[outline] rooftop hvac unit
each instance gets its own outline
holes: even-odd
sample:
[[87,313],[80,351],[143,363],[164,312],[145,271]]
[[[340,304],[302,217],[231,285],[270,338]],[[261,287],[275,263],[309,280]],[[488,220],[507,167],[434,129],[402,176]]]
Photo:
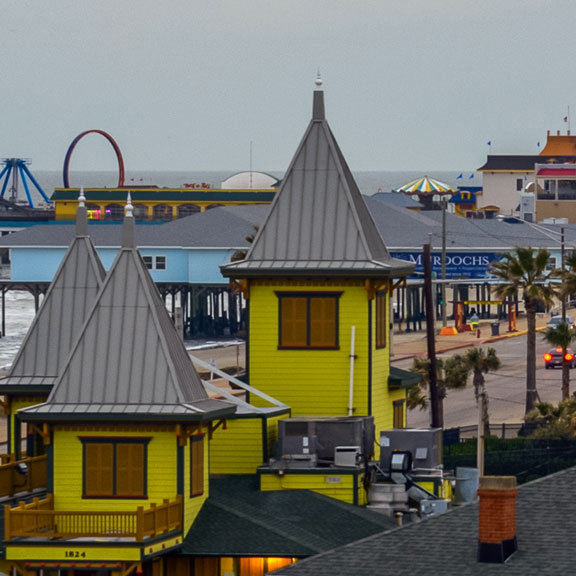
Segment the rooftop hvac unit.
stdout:
[[318,419],[316,422],[316,428],[318,444],[317,450],[318,458],[321,459],[332,460],[335,455],[335,451],[337,447],[359,446],[360,453],[370,459],[374,454],[375,429],[373,416],[366,416],[364,417],[352,417],[330,418]]
[[290,418],[288,419],[279,420],[278,425],[278,431],[281,456],[292,455],[309,455],[316,454],[317,447],[316,426],[316,422],[310,419],[296,418]]
[[380,465],[383,471],[387,472],[391,472],[391,463],[393,454],[399,452],[408,452],[411,456],[412,467],[415,469],[431,469],[436,468],[442,464],[442,428],[434,428],[432,429],[394,429],[380,432],[380,444],[381,448],[380,461]]

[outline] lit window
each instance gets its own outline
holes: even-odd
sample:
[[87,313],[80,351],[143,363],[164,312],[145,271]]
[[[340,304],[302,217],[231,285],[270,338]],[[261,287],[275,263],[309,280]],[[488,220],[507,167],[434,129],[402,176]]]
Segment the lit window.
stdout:
[[341,293],[277,293],[279,300],[279,348],[288,348],[333,349],[338,347],[338,304]]

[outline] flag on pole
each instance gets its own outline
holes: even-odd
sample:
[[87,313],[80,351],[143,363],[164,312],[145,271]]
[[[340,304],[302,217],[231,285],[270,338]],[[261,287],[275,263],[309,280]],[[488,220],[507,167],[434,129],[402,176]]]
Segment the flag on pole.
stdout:
[[540,142],[537,142],[537,147],[540,148]]
[[487,143],[488,146],[491,146],[491,141],[490,139]]
[[566,124],[568,121],[568,116],[565,116],[563,119],[563,120]]
[[474,177],[474,173],[472,173],[469,175],[469,179],[473,179]]
[[463,178],[463,174],[461,172],[457,177],[457,179],[461,179]]

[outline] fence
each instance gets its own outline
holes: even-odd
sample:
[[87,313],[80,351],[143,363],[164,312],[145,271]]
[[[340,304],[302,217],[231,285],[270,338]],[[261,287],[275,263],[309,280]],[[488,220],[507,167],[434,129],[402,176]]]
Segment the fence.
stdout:
[[9,505],[5,505],[5,541],[17,538],[45,538],[49,539],[62,538],[97,537],[126,537],[141,541],[148,537],[182,528],[182,499],[179,495],[175,501],[164,500],[162,505],[153,505],[145,511],[142,506],[133,511],[114,511],[90,512],[53,510],[53,501],[50,494],[45,500],[34,499],[30,504],[20,503],[18,507],[12,509]]

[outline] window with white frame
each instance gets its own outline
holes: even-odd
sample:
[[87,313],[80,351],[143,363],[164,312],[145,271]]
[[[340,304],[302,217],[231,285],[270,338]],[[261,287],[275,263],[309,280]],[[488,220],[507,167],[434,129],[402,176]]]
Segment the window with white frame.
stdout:
[[143,260],[148,270],[166,270],[166,256],[143,256]]

